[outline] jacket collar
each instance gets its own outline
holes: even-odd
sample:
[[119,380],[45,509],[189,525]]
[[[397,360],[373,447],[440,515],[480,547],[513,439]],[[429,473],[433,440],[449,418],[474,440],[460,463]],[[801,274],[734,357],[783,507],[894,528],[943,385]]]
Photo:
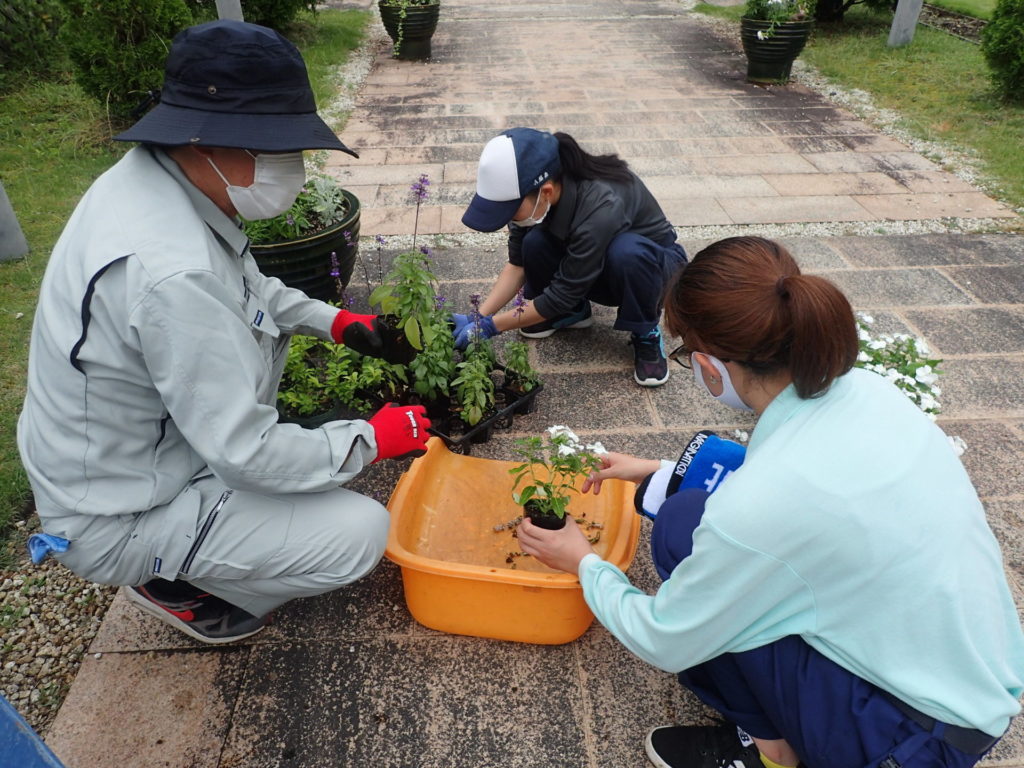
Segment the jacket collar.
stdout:
[[560,240],[567,240],[571,232],[571,224],[575,212],[578,195],[578,181],[564,174],[561,180],[561,192],[558,203],[554,207],[550,214],[551,219],[547,229],[552,235]]
[[162,150],[151,146],[150,151],[155,160],[182,186],[196,211],[207,225],[229,249],[239,256],[243,255],[248,247],[249,241],[241,227],[239,219],[227,216],[198,188],[190,181],[175,161]]

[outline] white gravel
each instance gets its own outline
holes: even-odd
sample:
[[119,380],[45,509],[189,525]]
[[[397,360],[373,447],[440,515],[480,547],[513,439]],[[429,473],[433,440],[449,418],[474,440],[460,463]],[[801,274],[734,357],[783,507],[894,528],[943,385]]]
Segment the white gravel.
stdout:
[[[0,572],[0,630],[3,640],[0,650],[0,692],[22,715],[34,729],[45,735],[77,672],[80,663],[89,646],[116,591],[114,587],[94,584],[79,578],[51,558],[37,567],[27,561],[16,570]],[[24,541],[30,525],[19,521],[14,539],[19,545]]]

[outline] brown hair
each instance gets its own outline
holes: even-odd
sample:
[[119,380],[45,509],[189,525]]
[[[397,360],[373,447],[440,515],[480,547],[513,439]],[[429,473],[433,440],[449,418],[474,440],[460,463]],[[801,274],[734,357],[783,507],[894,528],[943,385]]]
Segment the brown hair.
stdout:
[[839,289],[825,278],[803,274],[785,247],[760,237],[736,237],[718,241],[701,250],[688,265],[678,271],[667,290],[665,304],[666,325],[673,334],[682,337],[689,348],[744,365],[758,375],[767,375],[787,369],[801,399],[824,395],[834,379],[849,371],[857,359],[858,339],[852,307]]

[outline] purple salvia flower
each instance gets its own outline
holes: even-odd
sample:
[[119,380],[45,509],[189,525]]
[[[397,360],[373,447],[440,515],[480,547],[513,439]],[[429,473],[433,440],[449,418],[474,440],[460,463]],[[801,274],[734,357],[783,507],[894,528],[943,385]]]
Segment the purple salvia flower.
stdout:
[[428,257],[432,257],[432,250],[427,246],[421,246],[419,250],[424,256]]
[[375,242],[379,248],[386,246],[387,242],[385,236],[378,234],[374,236]]
[[331,267],[330,275],[336,279],[340,277],[340,266],[336,251],[332,251],[330,255]]
[[435,306],[438,311],[443,310],[444,306],[447,301],[446,297],[442,295],[436,295],[434,298],[435,302]]
[[351,232],[345,229],[342,233],[346,244],[351,247],[353,243]]
[[517,293],[512,302],[513,309],[515,316],[519,316],[523,314],[527,301],[525,298],[523,288],[520,288]]
[[417,181],[412,184],[410,188],[413,197],[418,203],[423,202],[426,200],[429,194],[429,190],[430,182],[427,174],[422,174]]

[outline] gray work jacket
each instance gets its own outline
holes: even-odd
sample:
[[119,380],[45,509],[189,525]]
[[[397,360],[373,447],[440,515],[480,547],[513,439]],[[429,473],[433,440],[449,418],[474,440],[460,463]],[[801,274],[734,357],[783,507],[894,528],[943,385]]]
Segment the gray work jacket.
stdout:
[[229,488],[267,493],[312,492],[333,489],[355,475],[377,455],[373,429],[365,422],[333,422],[313,431],[277,422],[273,357],[282,353],[281,334],[300,333],[327,339],[337,309],[262,275],[248,250],[248,241],[236,220],[226,216],[185,177],[175,162],[159,150],[136,146],[94,183],[79,203],[56,246],[43,279],[31,339],[26,402],[18,423],[18,445],[41,515],[115,515],[145,511],[174,501],[196,475],[213,473]]

